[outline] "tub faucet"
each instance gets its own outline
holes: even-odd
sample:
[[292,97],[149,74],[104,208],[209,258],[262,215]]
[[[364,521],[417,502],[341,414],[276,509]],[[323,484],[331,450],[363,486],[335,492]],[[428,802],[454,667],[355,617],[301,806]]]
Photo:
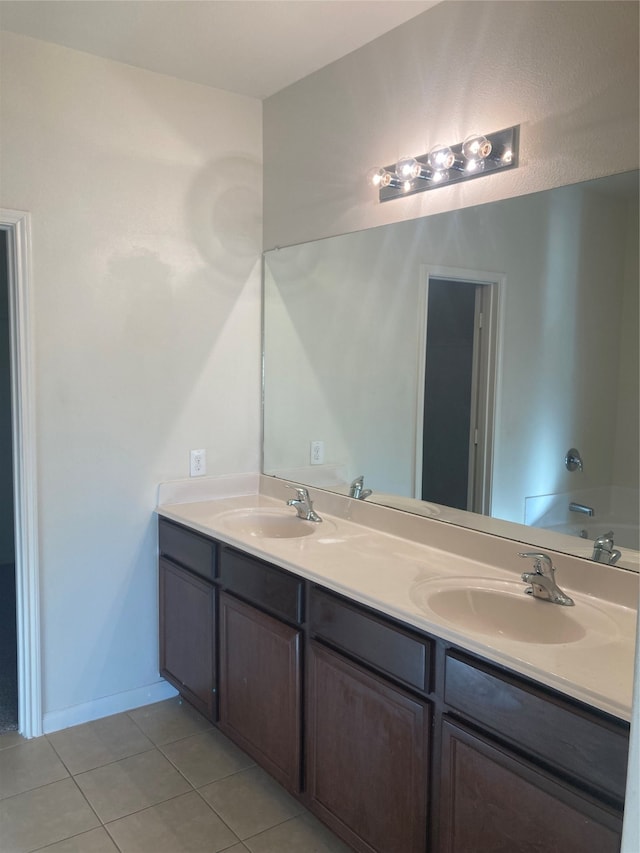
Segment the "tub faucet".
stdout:
[[586,515],[590,517],[594,516],[595,512],[593,508],[586,505],[574,502],[569,502],[569,512],[581,513]]
[[522,581],[531,585],[524,591],[536,598],[560,605],[573,606],[575,602],[559,588],[555,581],[555,570],[551,557],[547,554],[539,552],[520,552],[519,557],[532,558],[534,562],[534,571],[522,573]]
[[597,562],[612,565],[616,563],[621,556],[621,552],[614,548],[614,535],[612,530],[595,539],[592,557],[592,559]]
[[372,489],[364,489],[364,475],[361,475],[353,480],[350,486],[349,497],[363,500],[372,494]]
[[315,522],[321,522],[322,518],[313,510],[313,503],[306,488],[288,486],[296,491],[296,497],[287,501],[287,505],[295,507],[298,517],[304,520]]

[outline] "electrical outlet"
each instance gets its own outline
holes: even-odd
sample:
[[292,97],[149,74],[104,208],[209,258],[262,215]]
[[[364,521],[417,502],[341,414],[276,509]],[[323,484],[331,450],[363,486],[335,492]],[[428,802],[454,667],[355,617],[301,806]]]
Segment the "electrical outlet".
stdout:
[[319,440],[314,440],[310,442],[310,464],[313,465],[324,464],[324,442]]
[[202,476],[206,474],[206,449],[203,449],[190,450],[190,477]]

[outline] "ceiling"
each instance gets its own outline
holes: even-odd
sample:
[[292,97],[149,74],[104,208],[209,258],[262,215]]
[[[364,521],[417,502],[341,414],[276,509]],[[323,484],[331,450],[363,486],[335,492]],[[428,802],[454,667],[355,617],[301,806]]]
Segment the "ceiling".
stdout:
[[0,28],[168,75],[261,99],[265,98],[358,48],[436,4],[437,0],[259,0],[0,0]]

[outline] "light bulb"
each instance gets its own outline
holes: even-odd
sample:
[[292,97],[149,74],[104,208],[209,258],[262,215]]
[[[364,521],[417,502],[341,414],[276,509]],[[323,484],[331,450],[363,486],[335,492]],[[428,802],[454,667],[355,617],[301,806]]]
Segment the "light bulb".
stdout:
[[484,160],[491,153],[492,147],[491,143],[486,137],[474,134],[466,138],[462,145],[462,154],[469,161],[473,160],[478,161]]
[[367,178],[369,183],[376,188],[386,187],[391,183],[392,175],[387,170],[382,167],[373,167],[368,173]]
[[501,159],[503,163],[511,163],[513,159],[513,153],[511,149],[506,149],[503,154]]
[[455,156],[450,147],[438,144],[431,149],[428,155],[428,164],[432,170],[436,173],[450,169],[455,164]]
[[437,183],[441,183],[446,182],[449,178],[449,174],[448,170],[438,170],[433,173],[432,177],[432,181]]
[[398,178],[403,181],[411,181],[420,175],[421,167],[417,160],[413,157],[403,156],[397,161],[395,168],[395,173]]

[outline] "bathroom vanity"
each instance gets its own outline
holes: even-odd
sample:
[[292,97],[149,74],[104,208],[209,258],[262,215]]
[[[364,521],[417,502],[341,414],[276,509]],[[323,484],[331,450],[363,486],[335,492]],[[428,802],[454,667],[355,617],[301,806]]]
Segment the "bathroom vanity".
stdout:
[[[454,588],[461,577],[474,589],[473,570],[509,600],[500,584],[515,584],[523,568],[515,556],[513,578],[496,568],[373,529],[319,509],[323,523],[302,522],[281,500],[259,495],[159,506],[160,670],[179,692],[356,851],[383,853],[468,853],[512,850],[614,853],[620,846],[627,760],[637,576],[616,577],[614,600],[594,602],[577,590],[575,609],[524,599],[542,620],[570,618],[574,634],[554,638],[553,629],[535,639],[491,638],[484,628],[455,626],[451,617],[440,618],[419,602]],[[617,695],[609,683],[604,660],[619,671]]]

